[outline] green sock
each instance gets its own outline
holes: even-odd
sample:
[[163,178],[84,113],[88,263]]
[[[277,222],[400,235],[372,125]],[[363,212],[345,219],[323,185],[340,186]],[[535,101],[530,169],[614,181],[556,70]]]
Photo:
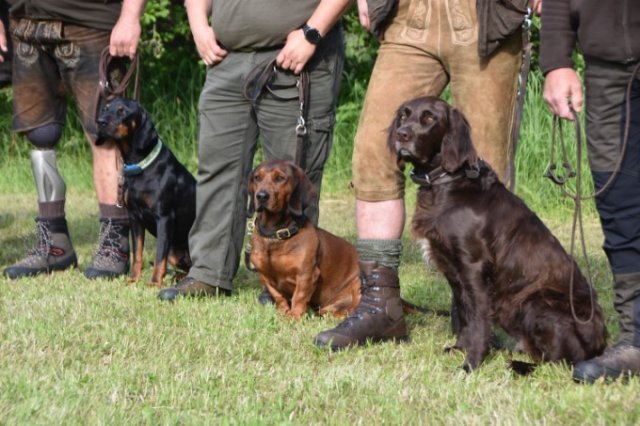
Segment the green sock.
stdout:
[[386,240],[358,239],[356,245],[360,260],[365,261],[376,261],[379,266],[387,267],[397,272],[400,262],[400,258],[402,251],[402,239]]

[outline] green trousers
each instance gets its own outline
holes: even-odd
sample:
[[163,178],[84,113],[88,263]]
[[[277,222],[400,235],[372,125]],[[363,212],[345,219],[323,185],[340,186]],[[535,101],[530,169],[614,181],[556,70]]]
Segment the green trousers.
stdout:
[[[232,289],[232,281],[238,270],[246,228],[247,192],[247,179],[254,165],[254,156],[260,140],[265,159],[294,160],[297,142],[295,129],[300,115],[300,105],[296,85],[297,77],[291,73],[278,70],[270,90],[266,90],[256,101],[246,99],[242,90],[247,76],[253,68],[275,57],[278,50],[249,52],[230,52],[222,62],[209,69],[199,102],[199,136],[196,202],[196,218],[189,237],[190,252],[193,263],[189,276],[201,281],[227,289]],[[324,165],[331,149],[337,99],[344,58],[344,49],[341,29],[337,26],[325,37],[307,66],[310,78],[310,92],[308,101],[307,134],[304,146],[303,165],[319,196],[306,211],[307,216],[316,223],[318,219],[318,203]]]

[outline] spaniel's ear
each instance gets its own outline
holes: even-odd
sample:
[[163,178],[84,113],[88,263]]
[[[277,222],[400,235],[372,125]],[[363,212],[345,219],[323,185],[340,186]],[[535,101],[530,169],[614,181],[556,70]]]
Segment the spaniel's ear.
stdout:
[[311,203],[316,193],[313,185],[305,173],[303,169],[291,162],[289,163],[291,182],[291,190],[292,192],[288,204],[291,215],[295,217],[303,217],[305,208]]
[[475,165],[478,161],[478,157],[471,140],[469,124],[463,114],[455,108],[451,107],[448,113],[448,129],[444,136],[441,148],[442,162],[442,166],[447,172],[452,173],[459,169],[466,163],[470,165]]
[[400,120],[402,108],[404,108],[404,104],[398,108],[398,109],[388,129],[387,146],[392,153],[397,156],[397,165],[400,170],[404,170],[405,166],[405,160],[397,154],[395,143],[396,139],[396,131],[399,127],[401,122]]

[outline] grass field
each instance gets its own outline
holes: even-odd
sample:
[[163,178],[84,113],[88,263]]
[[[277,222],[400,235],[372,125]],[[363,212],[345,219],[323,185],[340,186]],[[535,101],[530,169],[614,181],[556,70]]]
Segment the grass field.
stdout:
[[[315,348],[311,342],[316,333],[338,324],[336,319],[309,316],[296,323],[257,303],[259,288],[257,276],[241,268],[232,297],[216,300],[181,300],[174,304],[159,303],[156,290],[143,284],[128,286],[124,279],[87,281],[79,269],[15,282],[0,277],[0,425],[101,424],[466,424],[529,425],[640,424],[640,381],[583,386],[572,383],[570,366],[542,365],[529,377],[515,377],[507,368],[508,360],[528,358],[505,350],[492,352],[480,369],[469,375],[461,371],[462,353],[444,353],[442,348],[453,343],[448,318],[431,315],[409,315],[410,343],[382,344],[332,354]],[[570,238],[572,204],[541,178],[547,159],[550,119],[539,98],[540,79],[532,78],[518,159],[518,192],[539,214],[566,247]],[[0,265],[5,266],[20,256],[32,242],[36,204],[26,144],[5,132],[0,137]],[[82,270],[90,262],[98,229],[96,200],[91,187],[89,162],[84,142],[72,116],[58,160],[68,185],[68,221]],[[321,208],[321,226],[354,242],[353,195],[349,189],[351,140],[359,111],[357,99],[340,107],[334,150],[326,175]],[[193,90],[180,94],[170,92],[147,103],[163,137],[189,169],[195,170],[195,117]],[[448,309],[451,292],[441,275],[423,264],[419,250],[406,234],[400,274],[403,298],[434,309]],[[587,203],[584,211],[589,260],[613,339],[617,336],[617,323],[612,307],[611,279],[601,246],[602,237],[592,204]],[[10,93],[0,91],[0,123],[7,130],[10,117]],[[152,260],[153,238],[149,238],[146,263]],[[411,212],[415,188],[409,188],[408,205]]]

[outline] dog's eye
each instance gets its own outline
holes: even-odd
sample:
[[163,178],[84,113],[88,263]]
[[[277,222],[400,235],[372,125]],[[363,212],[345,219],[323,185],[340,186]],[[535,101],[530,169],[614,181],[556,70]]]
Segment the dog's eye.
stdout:
[[435,121],[435,117],[429,112],[424,112],[421,117],[421,120],[423,124],[430,124],[434,122]]
[[120,106],[117,110],[117,115],[119,116],[123,116],[125,113],[125,108],[122,106]]
[[286,176],[282,175],[276,175],[274,179],[274,181],[280,183],[285,181],[286,180]]
[[260,182],[262,180],[262,176],[257,174],[255,174],[252,179],[255,182]]

